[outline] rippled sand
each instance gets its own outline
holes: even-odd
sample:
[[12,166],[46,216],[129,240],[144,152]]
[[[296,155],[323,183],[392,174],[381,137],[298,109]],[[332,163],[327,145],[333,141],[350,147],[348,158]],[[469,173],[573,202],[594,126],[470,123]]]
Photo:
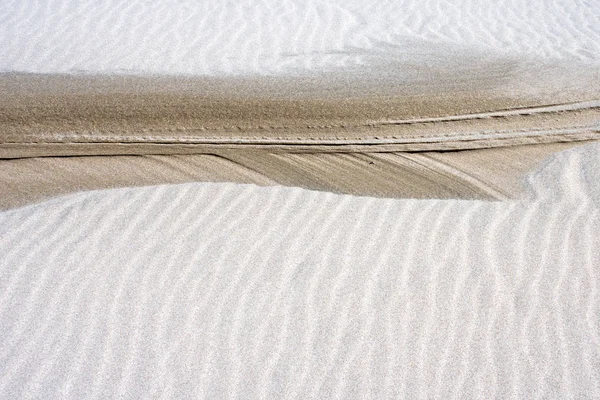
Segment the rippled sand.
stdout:
[[0,392],[4,398],[102,398],[163,396],[177,398],[395,398],[399,397],[486,398],[592,398],[600,396],[600,298],[598,294],[600,209],[600,146],[590,145],[556,155],[529,178],[525,200],[502,202],[439,200],[400,200],[351,197],[284,187],[262,188],[252,185],[202,183],[81,193],[0,214],[0,338]]
[[397,398],[600,398],[600,183],[600,7],[595,1],[497,0],[304,0],[192,1],[6,0],[0,8],[0,398],[206,398],[390,399]]

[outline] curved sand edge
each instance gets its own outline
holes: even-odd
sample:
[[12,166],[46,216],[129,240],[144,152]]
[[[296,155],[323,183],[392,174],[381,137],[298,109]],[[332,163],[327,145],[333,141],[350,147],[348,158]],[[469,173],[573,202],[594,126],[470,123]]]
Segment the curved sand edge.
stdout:
[[217,151],[210,154],[175,155],[49,157],[0,160],[0,210],[18,207],[77,191],[191,182],[225,182],[250,183],[265,186],[280,185],[365,196],[404,198],[449,198],[503,200],[523,195],[522,178],[538,164],[552,154],[581,144],[580,142],[504,147],[453,152],[315,153],[274,153],[260,150],[246,151],[239,150]]

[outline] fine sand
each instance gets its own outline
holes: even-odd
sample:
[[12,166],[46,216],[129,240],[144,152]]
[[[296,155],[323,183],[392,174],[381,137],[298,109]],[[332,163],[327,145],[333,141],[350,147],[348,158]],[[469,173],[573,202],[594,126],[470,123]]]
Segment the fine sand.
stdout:
[[[345,193],[380,196],[503,199],[518,196],[518,183],[525,172],[553,150],[565,149],[560,143],[597,140],[600,123],[600,33],[597,4],[588,1],[550,2],[543,0],[384,0],[374,3],[363,0],[278,0],[229,2],[172,0],[119,2],[111,1],[44,0],[0,3],[0,208],[7,209],[77,190],[191,181],[228,181],[266,185],[280,184]],[[463,150],[510,148],[464,154]]]
[[491,73],[512,66],[510,61],[525,58],[536,61],[575,60],[597,66],[600,61],[600,35],[598,5],[594,0],[553,1],[541,0],[383,0],[375,2],[360,0],[250,0],[240,1],[130,0],[126,4],[118,0],[41,0],[37,1],[4,1],[0,3],[0,71],[16,71],[38,73],[164,74],[193,76],[284,75],[360,70],[376,77],[390,71],[411,81],[423,80],[423,66],[436,67],[446,64],[449,71],[477,62]]
[[202,0],[41,0],[0,2],[0,399],[109,399],[113,398],[216,399],[497,399],[600,398],[600,5],[597,1],[499,0]]
[[202,183],[80,193],[30,207],[0,213],[0,338],[0,392],[2,398],[374,398],[597,398],[600,394],[600,299],[598,288],[600,241],[600,148],[596,143],[555,155],[528,178],[528,194],[523,200],[506,202],[374,199],[280,187],[266,188],[249,185]]
[[251,183],[263,186],[284,185],[332,192],[366,196],[402,198],[452,198],[497,200],[516,199],[523,195],[522,178],[540,162],[555,152],[582,144],[575,142],[512,146],[454,152],[355,152],[309,153],[270,152],[263,150],[215,150],[208,154],[173,155],[108,156],[52,157],[0,160],[0,210],[22,206],[65,194],[86,190],[192,182],[226,182]]
[[[489,71],[477,63],[459,70],[435,74],[422,65],[426,79],[409,83],[397,77],[383,76],[378,80],[332,74],[319,77],[203,78],[12,74],[0,75],[0,85],[5,93],[0,99],[0,208],[7,209],[75,191],[197,181],[231,182],[294,186],[349,194],[404,198],[506,199],[519,197],[522,176],[551,153],[600,136],[600,84],[578,69],[567,72],[564,65],[562,78],[545,63],[526,72],[525,68]],[[566,77],[590,84],[577,86],[560,86]]]

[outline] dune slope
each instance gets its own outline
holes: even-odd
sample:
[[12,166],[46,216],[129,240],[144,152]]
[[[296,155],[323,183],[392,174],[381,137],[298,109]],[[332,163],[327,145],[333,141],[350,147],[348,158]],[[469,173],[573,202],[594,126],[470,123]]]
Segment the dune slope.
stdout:
[[600,298],[598,291],[600,240],[600,183],[599,145],[589,145],[558,154],[528,179],[529,197],[520,201],[505,202],[374,199],[280,187],[204,183],[82,193],[0,214],[0,397],[7,398],[201,397],[206,398],[352,398],[443,397],[593,398],[600,396]]

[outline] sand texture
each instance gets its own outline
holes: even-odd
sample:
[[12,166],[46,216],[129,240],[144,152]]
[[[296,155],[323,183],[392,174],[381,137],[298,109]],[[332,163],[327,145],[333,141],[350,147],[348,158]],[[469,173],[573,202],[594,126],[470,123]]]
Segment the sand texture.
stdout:
[[0,393],[2,398],[374,398],[595,398],[600,396],[600,299],[598,292],[600,268],[600,148],[596,143],[555,155],[527,179],[528,193],[523,200],[506,202],[372,199],[280,187],[266,188],[249,185],[202,183],[81,193],[29,207],[0,213]]
[[0,1],[0,399],[600,399],[600,4],[598,0],[6,0]]
[[98,73],[165,73],[181,75],[283,74],[377,68],[387,70],[393,68],[412,80],[422,77],[410,67],[444,63],[453,55],[488,60],[495,57],[567,60],[579,60],[588,63],[600,63],[600,33],[597,3],[593,0],[553,1],[539,0],[384,0],[374,3],[363,0],[249,0],[237,2],[217,1],[163,0],[155,2],[132,0],[125,4],[116,0],[61,0],[9,1],[0,3],[0,71],[17,71],[41,73],[73,73],[94,71]]
[[[79,77],[54,75],[46,76],[7,74],[0,79],[6,93],[0,101],[0,158],[11,158],[50,156],[164,154],[206,153],[220,149],[250,148],[294,152],[383,151],[416,151],[459,150],[525,144],[597,139],[600,128],[600,83],[588,79],[590,93],[580,90],[564,90],[562,95],[540,90],[535,98],[520,89],[517,81],[527,81],[527,76],[510,76],[511,84],[501,83],[488,89],[470,72],[469,78],[452,88],[444,85],[445,80],[439,79],[436,92],[418,87],[413,95],[396,82],[397,88],[373,85],[366,93],[350,84],[333,92],[335,80],[299,79],[199,79]],[[291,86],[301,90],[284,91]]]
[[[265,185],[278,184],[345,193],[378,196],[501,199],[516,197],[523,173],[542,159],[553,145],[597,140],[600,127],[600,30],[598,6],[591,1],[495,0],[425,1],[303,0],[230,2],[163,0],[153,3],[136,0],[126,3],[110,1],[41,0],[1,2],[0,15],[0,207],[7,209],[78,190],[192,181],[227,181]],[[512,147],[467,155],[458,151]],[[524,145],[544,145],[534,151]]]
[[[360,80],[341,81],[341,77],[199,78],[7,74],[0,76],[0,83],[6,95],[0,98],[0,207],[4,209],[28,204],[57,195],[81,190],[201,181],[278,184],[359,195],[404,198],[506,199],[519,197],[519,184],[525,173],[552,152],[600,137],[600,106],[594,81],[585,76],[588,88],[570,87],[558,93],[553,89],[560,81],[542,87],[553,75],[545,68],[542,80],[528,73],[505,70],[495,74],[472,65],[468,70],[443,74],[421,82],[405,83],[389,76],[380,81]],[[527,89],[530,82],[536,82],[535,97]]]
[[0,210],[28,205],[60,195],[87,190],[192,182],[224,182],[251,183],[263,186],[283,185],[339,193],[367,196],[399,198],[452,198],[497,200],[516,199],[523,195],[523,177],[540,162],[555,152],[582,144],[577,142],[514,146],[454,152],[389,152],[275,153],[263,150],[221,150],[206,154],[176,155],[47,157],[0,160]]

